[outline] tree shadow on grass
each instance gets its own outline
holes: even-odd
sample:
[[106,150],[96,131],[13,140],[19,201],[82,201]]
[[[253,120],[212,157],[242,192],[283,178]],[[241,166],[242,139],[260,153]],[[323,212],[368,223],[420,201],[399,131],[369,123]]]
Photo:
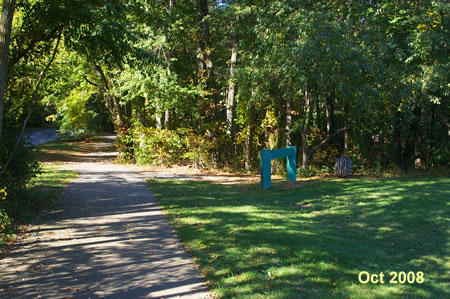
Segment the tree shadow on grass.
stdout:
[[74,162],[86,162],[90,163],[101,162],[110,162],[117,158],[117,152],[114,143],[115,136],[111,135],[109,136],[103,136],[94,140],[73,142],[69,141],[62,141],[60,140],[43,144],[36,147],[35,155],[37,160],[41,162],[51,162],[55,163]]
[[[307,297],[348,296],[359,294],[363,297],[407,296],[411,297],[445,297],[447,265],[449,252],[447,247],[449,210],[445,208],[449,197],[448,178],[416,178],[411,179],[353,180],[334,180],[293,189],[274,188],[268,191],[260,191],[256,184],[243,184],[230,186],[201,182],[156,181],[151,184],[159,200],[171,216],[181,235],[190,246],[190,250],[203,266],[203,273],[208,280],[216,281],[215,288],[222,288],[224,296],[233,296],[233,289],[241,295],[256,293],[264,294],[268,292],[276,297],[285,298],[299,293]],[[384,272],[388,280],[390,271],[424,272],[424,284],[369,284],[363,285],[358,282],[358,274],[361,270],[371,273]],[[251,273],[252,279],[243,279],[235,276]]]

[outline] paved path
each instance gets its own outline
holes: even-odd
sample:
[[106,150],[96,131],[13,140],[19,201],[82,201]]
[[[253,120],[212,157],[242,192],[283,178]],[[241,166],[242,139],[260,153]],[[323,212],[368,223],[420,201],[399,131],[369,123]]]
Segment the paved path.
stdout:
[[25,139],[26,139],[33,145],[37,145],[48,142],[56,140],[60,138],[56,133],[57,130],[54,128],[50,128],[46,129],[43,129],[26,133],[25,135]]
[[[17,246],[0,263],[0,298],[67,298],[99,298],[103,297],[118,298],[208,298],[207,287],[200,278],[191,260],[176,237],[143,180],[153,174],[133,171],[126,167],[107,163],[92,162],[76,164],[81,176],[65,190],[63,197],[53,212],[42,219],[32,228],[32,236]],[[90,153],[99,157],[102,153]]]

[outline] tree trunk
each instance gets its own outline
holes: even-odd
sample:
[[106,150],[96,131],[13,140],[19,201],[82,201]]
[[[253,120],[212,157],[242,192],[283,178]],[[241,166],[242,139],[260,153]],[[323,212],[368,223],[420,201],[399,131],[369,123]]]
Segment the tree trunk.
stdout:
[[302,168],[305,170],[308,165],[309,161],[317,150],[327,143],[332,138],[341,132],[348,129],[345,127],[341,128],[330,135],[323,139],[317,144],[308,148],[306,134],[309,127],[310,121],[311,104],[311,100],[309,96],[307,91],[305,91],[304,99],[305,101],[304,107],[305,115],[305,120],[304,125],[300,132],[302,140]]
[[197,23],[199,27],[198,47],[197,51],[198,57],[197,55],[198,70],[202,72],[201,76],[206,76],[204,77],[209,78],[211,74],[213,65],[209,52],[210,44],[210,39],[209,24],[205,18],[209,15],[208,0],[196,0],[197,10]]
[[402,150],[401,129],[401,125],[402,121],[401,112],[396,111],[395,114],[394,118],[393,133],[393,138],[395,145],[394,154],[394,158],[395,162],[397,165],[401,165],[402,159]]
[[4,0],[3,2],[2,13],[0,17],[0,138],[2,137],[3,129],[3,123],[4,107],[6,86],[6,82],[8,71],[8,59],[10,39],[12,23],[14,14],[16,1],[14,0]]
[[231,41],[232,45],[231,54],[231,58],[229,72],[229,82],[227,90],[226,112],[227,134],[232,137],[233,127],[233,123],[235,104],[235,91],[234,74],[237,61],[237,54],[238,41],[236,32],[232,32],[232,39]]
[[125,118],[127,121],[127,123],[129,119],[130,121],[132,117],[132,106],[130,102],[127,102],[125,105]]
[[167,109],[166,108],[164,115],[164,128],[166,129],[170,129],[170,111]]
[[308,153],[308,150],[306,138],[306,130],[304,129],[301,130],[302,146],[302,168],[305,169],[307,167],[310,157]]
[[211,44],[209,26],[207,19],[209,13],[208,0],[195,0],[197,8],[197,24],[199,29],[198,34],[197,61],[198,78],[200,83],[206,83],[206,88],[208,93],[209,107],[206,107],[206,116],[210,118],[214,118],[216,107],[216,101],[215,80],[213,70],[213,63],[210,51],[211,51]]
[[110,114],[111,120],[112,121],[115,128],[116,128],[116,125],[114,115],[114,111],[113,107],[112,100],[109,94],[109,87],[105,77],[103,71],[100,66],[96,65],[94,67],[96,72],[100,79],[102,85],[102,89],[107,103],[107,107]]
[[301,131],[302,145],[302,169],[306,169],[307,166],[309,161],[310,155],[309,157],[308,150],[306,136],[307,131],[309,127],[309,118],[311,102],[309,95],[308,97],[308,92],[309,91],[305,90],[304,95],[304,102],[305,120],[304,125]]
[[156,129],[161,129],[162,127],[162,118],[159,113],[160,113],[160,109],[157,105],[156,110],[155,116],[156,124]]
[[111,95],[111,88],[110,84],[112,84],[112,78],[109,74],[108,81],[102,69],[99,65],[95,65],[95,70],[99,77],[102,84],[102,86],[107,105],[114,127],[119,135],[122,129],[124,129],[126,123],[124,119],[123,110],[120,106],[119,99],[113,95]]
[[23,123],[20,133],[17,137],[15,145],[11,153],[9,158],[4,166],[0,168],[0,174],[5,173],[23,137],[25,129],[27,125],[33,110],[33,108],[36,103],[38,98],[38,94],[42,81],[46,75],[48,71],[56,56],[58,49],[62,36],[62,32],[60,32],[55,46],[50,58],[44,68],[40,73],[37,82],[33,91],[33,97],[32,102],[27,115]]
[[162,123],[161,118],[160,116],[156,116],[156,129],[161,129],[162,127]]
[[168,12],[171,13],[172,10],[175,4],[175,0],[169,0]]
[[347,120],[348,114],[348,105],[346,102],[344,109],[344,129],[345,127],[344,134],[344,156],[348,156],[348,136],[349,138],[348,131],[348,124]]
[[416,106],[413,111],[414,119],[410,125],[409,134],[406,141],[402,157],[402,168],[406,171],[409,167],[413,165],[414,161],[415,151],[420,120],[422,112],[420,106]]
[[245,144],[245,160],[244,164],[245,170],[250,170],[252,162],[252,153],[253,149],[252,145],[253,139],[253,128],[251,122],[249,121],[247,125],[247,134]]
[[344,126],[346,129],[344,131],[344,155],[347,156],[348,156],[349,149],[348,146],[348,135],[349,137],[348,132],[347,125],[347,121],[344,117]]
[[334,108],[332,94],[331,92],[328,97],[326,99],[326,108],[327,126],[327,135],[331,135],[332,134],[334,118]]
[[145,98],[143,97],[138,97],[137,100],[137,104],[135,109],[135,113],[137,118],[142,126],[145,126],[146,123],[145,118],[146,113],[145,112]]
[[[164,50],[163,51],[164,55],[167,65],[169,72],[169,74],[172,68],[172,53],[169,49],[168,51]],[[165,109],[164,114],[164,119],[163,124],[165,129],[170,129],[170,122],[171,114],[169,109]],[[176,2],[175,0],[169,0],[169,2],[167,10],[168,14],[171,15],[173,11],[173,8]],[[160,129],[162,124],[161,122],[161,118],[159,118],[159,127]],[[157,128],[158,126],[158,118],[157,120]]]
[[292,145],[292,141],[291,139],[290,132],[292,125],[292,116],[291,112],[292,108],[292,86],[290,83],[287,88],[286,105],[286,122],[285,126],[286,136],[286,147]]
[[[128,118],[127,117],[130,111],[127,106],[123,107],[120,104],[120,99],[115,96],[110,94],[110,98],[111,98],[116,118],[116,119],[119,129],[125,129],[129,126],[127,126],[127,122]],[[109,93],[114,87],[114,80],[111,67],[107,64],[106,67],[107,73],[107,77],[109,82],[109,86],[108,91]]]

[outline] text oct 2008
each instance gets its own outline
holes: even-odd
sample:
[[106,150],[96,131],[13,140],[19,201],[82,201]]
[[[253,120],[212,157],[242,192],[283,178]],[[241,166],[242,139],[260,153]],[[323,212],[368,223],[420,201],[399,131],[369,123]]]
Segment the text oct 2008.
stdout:
[[421,271],[415,272],[411,271],[407,272],[401,271],[400,272],[392,271],[387,275],[383,272],[375,273],[370,273],[367,271],[361,271],[358,275],[358,281],[363,284],[369,283],[376,284],[382,284],[386,283],[395,284],[412,284],[416,283],[421,284],[424,282],[424,273]]

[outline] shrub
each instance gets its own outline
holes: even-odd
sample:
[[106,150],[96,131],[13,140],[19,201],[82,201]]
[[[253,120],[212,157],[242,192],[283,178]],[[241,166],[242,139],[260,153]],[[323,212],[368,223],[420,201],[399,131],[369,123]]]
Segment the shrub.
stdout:
[[173,164],[188,165],[193,165],[200,168],[207,168],[211,166],[210,154],[212,146],[205,138],[194,133],[192,129],[181,128],[174,130],[148,128],[140,126],[136,127],[128,131],[124,136],[119,139],[122,144],[131,145],[132,149],[127,149],[123,150],[125,156],[130,158],[131,154],[138,164],[149,165],[161,165],[168,166]]
[[310,165],[305,169],[298,167],[297,172],[300,178],[301,177],[311,177],[324,175],[331,174],[333,173],[333,169],[331,167],[325,166],[314,166]]
[[[34,159],[31,148],[21,143],[14,154],[5,172],[0,174],[0,206],[3,210],[2,215],[7,215],[14,217],[23,205],[23,201],[28,200],[20,195],[21,191],[25,190],[31,179],[39,173],[40,167],[38,163]],[[11,135],[0,139],[0,162],[1,168],[5,166],[13,150],[15,136]],[[6,221],[2,223],[6,225]],[[3,216],[3,219],[8,219]]]
[[[39,164],[34,159],[31,148],[26,146],[22,142],[18,147],[11,160],[6,171],[0,175],[0,185],[2,188],[6,187],[8,191],[8,200],[12,200],[16,196],[16,191],[25,189],[25,188],[29,181],[39,173]],[[14,142],[6,142],[5,139],[0,140],[0,164],[2,167],[5,165],[13,150]]]
[[119,131],[115,133],[117,133],[116,140],[116,144],[115,144],[118,152],[118,156],[117,161],[122,162],[126,163],[134,160],[135,159],[134,154],[134,147],[135,141],[132,132],[127,129],[126,127],[119,128]]
[[12,225],[11,220],[5,210],[0,208],[0,246],[6,244],[8,244],[10,240],[13,235]]

